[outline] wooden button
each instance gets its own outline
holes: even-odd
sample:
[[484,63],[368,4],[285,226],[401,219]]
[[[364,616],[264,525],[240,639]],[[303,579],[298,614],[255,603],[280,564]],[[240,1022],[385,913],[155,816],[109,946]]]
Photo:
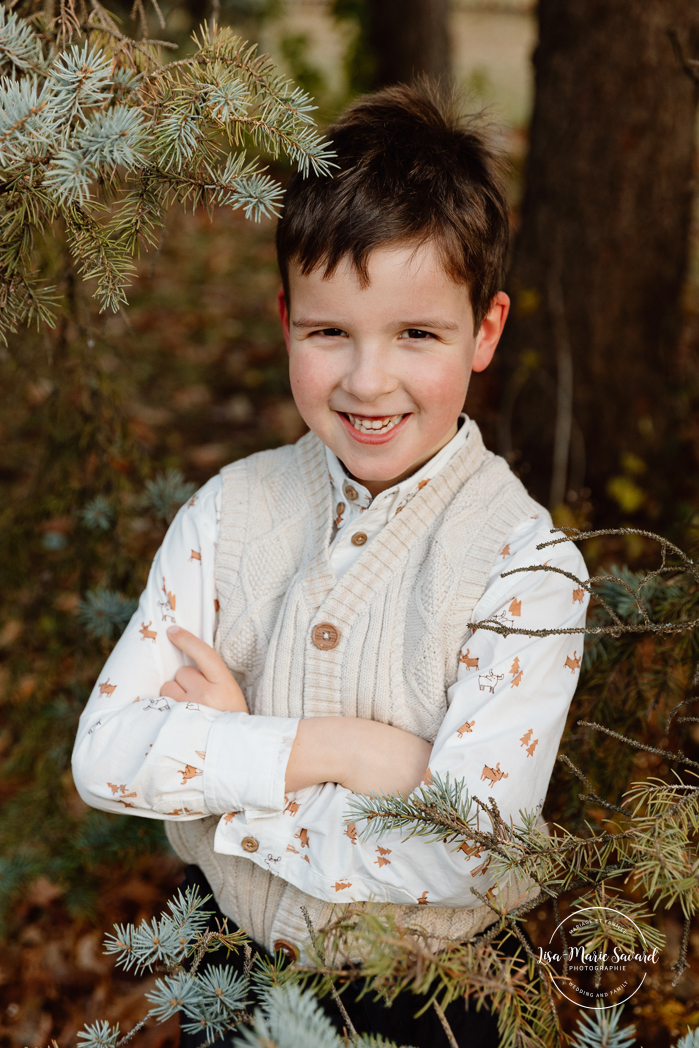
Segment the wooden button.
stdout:
[[312,632],[312,639],[315,646],[321,650],[330,650],[334,648],[338,645],[340,638],[339,630],[333,624],[325,622],[317,625]]
[[347,498],[351,501],[355,501],[358,497],[358,493],[354,487],[347,485],[344,490]]
[[251,837],[244,837],[241,843],[242,847],[245,851],[249,853],[253,853],[257,851],[259,846],[258,842],[255,838]]
[[344,502],[340,502],[337,504],[336,511],[337,515],[340,516],[345,512],[346,507]]
[[367,541],[367,534],[360,532],[354,534],[351,540],[353,545],[358,546],[364,545]]
[[275,941],[273,948],[275,953],[280,952],[285,956],[290,963],[296,962],[299,958],[299,951],[294,945],[287,941],[282,939]]

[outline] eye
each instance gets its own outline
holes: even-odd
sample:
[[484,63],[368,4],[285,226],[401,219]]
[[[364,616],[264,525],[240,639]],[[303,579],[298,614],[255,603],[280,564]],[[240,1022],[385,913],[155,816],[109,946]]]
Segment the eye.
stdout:
[[343,330],[338,328],[326,328],[311,332],[313,333],[311,335],[325,337],[346,337],[347,333]]
[[436,337],[432,333],[419,329],[406,329],[400,334],[399,338],[418,339],[427,339]]

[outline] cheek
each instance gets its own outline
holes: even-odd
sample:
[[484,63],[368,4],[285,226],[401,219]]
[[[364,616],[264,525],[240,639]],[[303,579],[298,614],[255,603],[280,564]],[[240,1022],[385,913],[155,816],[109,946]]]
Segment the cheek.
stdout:
[[468,387],[469,373],[462,360],[432,361],[430,365],[421,370],[418,382],[413,384],[415,401],[435,420],[449,417],[453,418],[462,409]]
[[318,355],[292,346],[289,357],[289,372],[291,388],[297,406],[307,422],[306,414],[311,414],[327,405],[328,399],[333,388],[332,378],[324,362],[318,359]]

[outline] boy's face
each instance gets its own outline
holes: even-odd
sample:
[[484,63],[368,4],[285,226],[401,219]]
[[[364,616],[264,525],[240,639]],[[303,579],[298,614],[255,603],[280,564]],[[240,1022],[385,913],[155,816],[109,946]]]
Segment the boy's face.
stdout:
[[435,243],[429,242],[419,248],[407,243],[377,248],[368,259],[369,285],[363,289],[351,261],[343,260],[330,278],[324,280],[321,268],[303,276],[296,265],[290,265],[290,316],[280,291],[280,310],[290,362],[291,387],[298,409],[310,429],[337,454],[353,477],[363,482],[373,496],[409,475],[445,445],[456,433],[472,370],[481,371],[490,363],[508,313],[509,298],[498,292],[477,335],[473,335],[473,316],[467,287],[454,283],[444,270]]

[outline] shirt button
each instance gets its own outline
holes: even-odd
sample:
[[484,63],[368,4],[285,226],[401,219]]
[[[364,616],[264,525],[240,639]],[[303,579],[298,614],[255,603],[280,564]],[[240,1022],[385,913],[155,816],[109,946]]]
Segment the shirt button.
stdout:
[[241,842],[242,847],[245,851],[249,853],[253,853],[257,851],[259,846],[258,841],[253,837],[244,837]]
[[330,650],[334,648],[338,645],[340,638],[340,632],[333,624],[327,623],[320,623],[312,630],[312,639],[315,646],[321,650]]
[[299,951],[294,945],[287,941],[282,939],[275,941],[273,948],[275,953],[281,952],[291,964],[299,960]]
[[351,540],[353,545],[358,546],[364,545],[367,541],[367,534],[360,532],[354,534]]
[[340,502],[337,504],[336,511],[337,515],[340,516],[345,512],[346,507],[344,502]]
[[358,493],[354,487],[347,485],[344,490],[347,498],[351,501],[355,501],[358,497]]

